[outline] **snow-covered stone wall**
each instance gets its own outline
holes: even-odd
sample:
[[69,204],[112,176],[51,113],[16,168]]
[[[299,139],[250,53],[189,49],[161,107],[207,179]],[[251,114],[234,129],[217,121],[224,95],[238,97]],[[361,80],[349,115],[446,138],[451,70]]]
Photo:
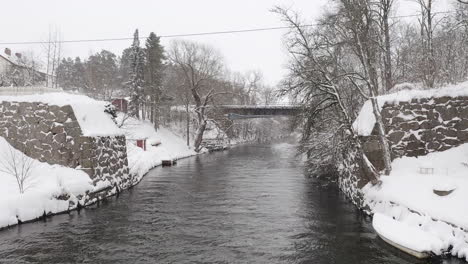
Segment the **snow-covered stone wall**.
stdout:
[[362,160],[358,153],[358,143],[351,139],[350,139],[346,148],[346,151],[341,152],[338,158],[337,167],[338,181],[338,185],[340,189],[350,201],[358,207],[358,208],[363,209],[364,205],[363,194],[361,189],[369,182],[365,172],[362,165]]
[[125,136],[121,135],[101,136],[84,136],[82,129],[75,115],[74,109],[69,105],[60,106],[37,102],[26,102],[0,101],[0,136],[4,137],[12,146],[34,159],[51,164],[57,164],[72,168],[81,169],[91,177],[95,183],[101,181],[107,181],[114,185],[125,186],[129,176]]
[[[414,157],[427,155],[428,153],[446,150],[468,142],[468,96],[461,96],[455,97],[446,96],[442,97],[416,98],[409,101],[391,102],[385,102],[382,108],[381,112],[392,151],[392,159],[404,156]],[[379,169],[383,169],[383,161],[378,140],[375,126],[370,136],[363,137],[364,149],[368,155],[370,161]]]

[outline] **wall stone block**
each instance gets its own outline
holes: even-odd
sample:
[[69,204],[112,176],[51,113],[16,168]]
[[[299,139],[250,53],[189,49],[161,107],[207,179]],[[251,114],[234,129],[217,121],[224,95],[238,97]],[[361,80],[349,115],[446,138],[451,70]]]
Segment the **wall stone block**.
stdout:
[[[62,106],[50,105],[38,102],[0,102],[0,136],[4,137],[12,146],[34,159],[51,164],[58,164],[68,167],[81,169],[89,175],[95,183],[106,179],[119,186],[125,188],[122,184],[126,184],[130,182],[126,149],[126,136],[84,137],[71,105]],[[114,162],[109,163],[110,159]]]
[[[468,142],[468,97],[440,97],[438,98],[426,98],[414,99],[409,102],[387,103],[383,106],[381,113],[391,147],[392,155],[392,159],[404,156],[422,156],[435,151],[443,151],[460,145]],[[369,160],[379,169],[383,169],[383,160],[379,151],[374,146],[377,133],[375,126],[371,136],[362,138],[364,150],[373,158]]]

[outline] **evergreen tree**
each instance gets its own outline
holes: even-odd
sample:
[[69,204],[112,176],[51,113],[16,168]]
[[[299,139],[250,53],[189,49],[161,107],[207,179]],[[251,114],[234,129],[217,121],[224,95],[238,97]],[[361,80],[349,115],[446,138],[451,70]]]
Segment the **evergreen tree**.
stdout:
[[74,88],[74,84],[72,80],[73,78],[73,69],[74,63],[72,59],[70,58],[63,58],[57,69],[57,77],[59,86],[63,88],[65,90],[70,90]]
[[144,97],[144,61],[145,57],[143,49],[141,49],[140,45],[138,29],[136,29],[134,34],[134,38],[133,43],[131,47],[130,60],[130,66],[131,64],[129,80],[127,84],[131,93],[131,99],[130,114],[139,118],[140,116],[140,104],[143,103]]
[[165,56],[164,55],[164,49],[160,43],[160,38],[156,36],[156,34],[152,31],[146,41],[145,48],[146,46],[146,64],[145,62],[146,76],[147,94],[149,95],[150,101],[150,118],[154,125],[157,130],[159,128],[160,120],[160,107],[162,95],[162,84],[164,65]]
[[111,98],[115,88],[116,84],[116,80],[118,72],[117,63],[117,59],[116,55],[109,51],[103,50],[100,52],[90,56],[86,64],[86,73],[87,81],[92,92],[98,95],[107,99]]
[[74,88],[77,89],[85,89],[87,88],[85,76],[85,66],[82,62],[80,58],[81,57],[76,57],[73,64],[72,73],[72,83]]
[[85,67],[80,58],[76,57],[74,60],[71,58],[63,58],[57,69],[57,78],[59,86],[66,90],[73,90],[86,88],[85,71]]
[[130,79],[131,65],[131,52],[132,48],[130,47],[125,49],[124,49],[120,58],[119,71],[118,81],[121,88],[125,89],[129,88],[127,84],[128,80]]

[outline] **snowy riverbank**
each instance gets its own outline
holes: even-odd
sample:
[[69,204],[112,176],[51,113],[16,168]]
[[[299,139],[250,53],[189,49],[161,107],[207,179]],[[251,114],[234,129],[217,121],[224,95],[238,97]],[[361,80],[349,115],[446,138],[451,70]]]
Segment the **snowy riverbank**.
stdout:
[[[1,184],[0,190],[3,194],[0,198],[0,228],[10,226],[40,218],[44,216],[65,212],[76,209],[78,204],[84,204],[88,194],[107,186],[101,184],[94,186],[89,176],[81,170],[43,163],[23,156],[31,166],[30,177],[25,180],[26,191],[21,194],[14,176],[4,171],[0,171]],[[132,127],[125,129],[125,133],[140,133],[148,136],[148,143],[146,151],[136,146],[135,141],[127,140],[127,151],[130,173],[134,177],[133,185],[137,184],[149,170],[157,166],[161,165],[161,161],[167,159],[180,159],[198,154],[187,147],[184,140],[165,128],[161,128],[156,132],[150,123],[143,121],[134,121]],[[14,149],[4,138],[0,137],[0,153],[10,156],[12,152],[16,157],[22,157],[22,153]],[[150,142],[158,142],[159,146],[151,146]],[[3,161],[10,159],[2,156]]]
[[[418,158],[414,157],[406,157],[395,159],[392,164],[393,170],[389,176],[383,176],[381,186],[372,186],[368,184],[363,190],[367,204],[373,213],[382,213],[410,227],[418,229],[428,237],[431,237],[432,243],[426,243],[424,250],[438,254],[449,253],[460,258],[465,258],[468,262],[468,223],[468,144],[464,144],[458,147],[441,152],[432,153]],[[433,190],[440,191],[445,194],[452,190],[450,194],[443,196],[436,194]]]
[[[0,178],[3,182],[0,185],[0,191],[2,194],[0,197],[0,228],[8,226],[15,225],[19,223],[33,220],[48,214],[54,214],[65,211],[75,209],[78,202],[82,203],[86,193],[94,189],[91,178],[84,172],[76,169],[68,168],[58,165],[50,165],[27,157],[19,151],[15,149],[2,137],[0,137]],[[24,179],[24,194],[20,193],[17,179],[14,174],[15,166],[19,177]],[[29,169],[29,176],[25,177],[21,176],[25,173]]]
[[[127,139],[127,154],[130,172],[130,173],[136,177],[136,181],[139,182],[147,172],[153,168],[162,164],[162,160],[176,160],[196,155],[197,153],[186,145],[186,141],[181,137],[175,134],[165,127],[161,127],[156,131],[152,123],[148,121],[138,120],[119,113],[117,120]],[[146,139],[146,151],[136,145],[136,139]]]
[[[83,134],[90,137],[126,135],[128,139],[126,143],[129,174],[124,175],[123,179],[110,177],[93,179],[79,167],[74,168],[58,165],[52,165],[29,157],[13,147],[6,139],[0,136],[0,178],[2,182],[0,186],[0,229],[6,227],[38,219],[45,216],[66,212],[91,204],[106,196],[112,195],[120,191],[118,187],[127,188],[137,184],[148,171],[161,164],[161,160],[174,160],[198,154],[186,146],[186,141],[165,128],[161,128],[156,132],[151,123],[130,118],[125,125],[120,128],[114,123],[110,115],[105,113],[108,103],[94,100],[86,96],[58,93],[51,95],[6,96],[0,97],[0,101],[11,102],[16,106],[20,102],[41,102],[57,107],[71,105]],[[146,151],[136,146],[136,139],[147,138],[147,147]],[[131,180],[123,185],[117,185],[121,180]],[[32,134],[26,140],[34,140],[36,134]],[[55,117],[51,116],[52,124]]]

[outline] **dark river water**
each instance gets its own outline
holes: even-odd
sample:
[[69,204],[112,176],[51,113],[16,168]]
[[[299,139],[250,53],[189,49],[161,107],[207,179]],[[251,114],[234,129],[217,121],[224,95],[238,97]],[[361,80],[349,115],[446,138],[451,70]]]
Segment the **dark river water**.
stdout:
[[388,246],[376,236],[368,220],[333,187],[305,177],[300,159],[295,157],[294,145],[283,144],[239,146],[228,151],[203,155],[179,161],[177,166],[169,168],[157,168],[151,171],[140,184],[133,188],[90,208],[49,218],[45,221],[27,224],[0,231],[0,263],[325,263],[463,263],[455,259],[433,259],[428,262],[421,262]]

